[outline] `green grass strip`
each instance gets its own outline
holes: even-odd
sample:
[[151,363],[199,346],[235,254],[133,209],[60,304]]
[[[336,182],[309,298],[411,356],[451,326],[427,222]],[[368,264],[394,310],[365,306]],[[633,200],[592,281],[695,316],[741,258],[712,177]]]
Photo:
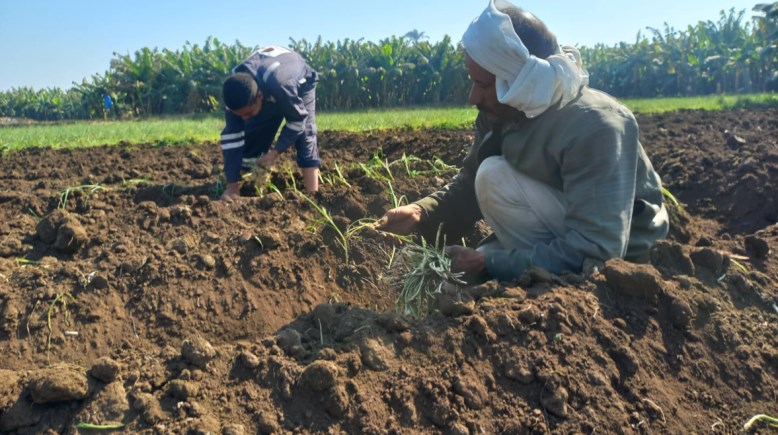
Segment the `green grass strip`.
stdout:
[[[123,121],[86,121],[14,126],[0,126],[0,153],[31,147],[69,148],[124,144],[149,144],[163,146],[188,145],[209,142],[218,143],[224,121],[219,114],[208,115],[186,116]],[[396,129],[471,128],[478,111],[472,107],[426,107],[420,108],[382,109],[353,112],[321,112],[317,114],[317,124],[320,131],[344,131],[357,132]],[[684,109],[713,110],[778,106],[778,94],[755,94],[751,95],[721,95],[681,98],[633,99],[620,100],[635,113],[653,113],[670,112]]]

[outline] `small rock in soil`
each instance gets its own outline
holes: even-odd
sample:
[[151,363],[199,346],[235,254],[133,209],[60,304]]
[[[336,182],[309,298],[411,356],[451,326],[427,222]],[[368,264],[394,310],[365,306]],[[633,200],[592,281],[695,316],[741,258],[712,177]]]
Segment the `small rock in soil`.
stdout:
[[754,235],[750,235],[745,238],[744,243],[746,250],[750,256],[759,259],[766,258],[770,251],[770,247],[766,239]]
[[199,336],[195,336],[183,341],[182,346],[181,355],[188,361],[194,365],[201,368],[205,368],[209,362],[216,356],[216,351],[208,341]]
[[225,425],[222,429],[222,435],[244,435],[247,433],[244,425],[240,424],[233,423]]
[[141,413],[144,421],[148,424],[153,425],[161,421],[163,421],[168,418],[164,411],[163,411],[159,402],[155,397],[147,393],[136,393],[134,396],[133,409]]
[[340,385],[337,385],[329,390],[329,393],[326,397],[324,402],[325,410],[328,414],[335,418],[342,418],[347,414],[350,403],[349,395],[348,395],[344,386]]
[[360,348],[362,362],[369,368],[376,371],[383,371],[388,369],[387,361],[390,356],[389,352],[379,341],[372,339],[367,339],[361,343]]
[[266,410],[258,412],[257,419],[257,428],[260,434],[271,434],[277,432],[279,428],[278,420],[274,413]]
[[73,253],[79,250],[88,241],[88,237],[86,231],[80,223],[74,218],[64,219],[58,230],[56,239],[54,243],[54,247],[65,253]]
[[74,420],[79,421],[105,422],[110,421],[123,421],[129,412],[130,409],[126,391],[121,382],[112,382],[97,392],[92,399],[87,402],[84,407],[78,414]]
[[567,418],[568,414],[567,399],[569,395],[566,389],[560,385],[554,388],[545,388],[541,398],[541,405],[550,413],[561,418]]
[[670,275],[683,275],[694,276],[695,272],[694,265],[690,257],[685,254],[681,244],[667,240],[660,240],[652,247],[650,252],[651,264],[659,270]]
[[622,259],[617,258],[606,261],[603,274],[609,287],[619,293],[643,299],[649,302],[655,303],[659,294],[663,292],[663,284],[660,276],[656,269],[650,265],[630,263]]
[[57,237],[57,233],[63,219],[70,216],[68,212],[62,209],[56,209],[42,218],[38,223],[36,227],[36,233],[43,242],[49,244],[54,243]]
[[85,372],[81,367],[66,365],[59,365],[49,368],[40,370],[32,374],[29,386],[32,401],[39,404],[83,399],[87,397],[89,389],[89,382]]
[[121,368],[119,363],[108,357],[100,357],[92,367],[90,371],[91,376],[106,383],[111,383],[116,379]]
[[239,361],[247,368],[252,369],[257,367],[260,365],[260,361],[258,357],[254,354],[248,351],[242,351],[239,356]]
[[168,387],[168,392],[172,397],[181,401],[185,401],[192,397],[196,397],[199,392],[199,385],[195,382],[176,379],[169,382]]
[[714,274],[714,278],[716,278],[725,272],[729,265],[730,260],[728,256],[716,250],[709,248],[702,248],[700,249],[696,249],[691,252],[690,256],[695,265],[708,271]]
[[301,380],[302,384],[307,386],[312,390],[318,392],[324,391],[332,387],[336,384],[339,371],[337,365],[331,362],[322,360],[317,360],[306,367],[301,376]]

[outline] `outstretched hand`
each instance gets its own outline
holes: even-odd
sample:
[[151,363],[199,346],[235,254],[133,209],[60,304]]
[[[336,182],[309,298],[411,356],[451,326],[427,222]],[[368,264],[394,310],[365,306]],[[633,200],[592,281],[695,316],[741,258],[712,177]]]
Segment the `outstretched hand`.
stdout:
[[416,229],[418,225],[424,218],[424,211],[419,205],[411,204],[392,209],[386,212],[384,216],[379,219],[376,224],[376,229],[387,232],[400,235],[406,235],[410,234]]
[[220,197],[220,200],[231,202],[237,200],[240,196],[240,186],[238,182],[228,183],[226,186],[224,191]]
[[279,154],[276,150],[272,149],[266,153],[260,157],[260,158],[257,162],[257,164],[269,167],[273,165],[275,161]]

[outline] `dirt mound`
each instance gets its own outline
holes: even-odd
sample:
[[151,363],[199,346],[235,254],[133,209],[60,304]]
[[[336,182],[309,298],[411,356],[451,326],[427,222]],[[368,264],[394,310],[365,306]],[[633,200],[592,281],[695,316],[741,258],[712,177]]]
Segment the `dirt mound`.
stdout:
[[[774,191],[778,181],[778,109],[761,111],[690,112],[640,117],[643,144],[679,205],[671,204],[673,227],[670,238],[654,247],[651,266],[612,260],[591,269],[592,275],[553,275],[534,269],[516,283],[445,289],[438,300],[441,311],[421,321],[394,314],[396,290],[384,280],[394,250],[361,229],[364,217],[378,217],[395,202],[418,199],[447,182],[464,156],[471,137],[468,131],[435,130],[353,134],[326,132],[320,138],[324,166],[321,196],[309,200],[294,190],[303,184],[287,154],[272,175],[273,186],[260,195],[247,185],[240,203],[216,202],[221,157],[217,143],[165,149],[146,146],[102,147],[80,150],[33,149],[4,156],[0,206],[0,433],[79,432],[76,423],[123,423],[127,432],[224,434],[309,432],[392,433],[673,433],[737,431],[752,414],[776,414],[778,366],[777,208]],[[465,239],[473,245],[485,234],[479,227]]]

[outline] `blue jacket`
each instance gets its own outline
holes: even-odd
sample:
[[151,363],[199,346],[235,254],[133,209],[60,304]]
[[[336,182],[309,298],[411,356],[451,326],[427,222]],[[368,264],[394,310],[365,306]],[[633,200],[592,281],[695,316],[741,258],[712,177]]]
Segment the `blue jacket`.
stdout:
[[[283,47],[271,46],[254,51],[247,59],[232,70],[232,74],[240,72],[248,73],[255,77],[258,85],[264,96],[263,106],[257,117],[283,117],[285,123],[274,147],[277,152],[282,152],[297,142],[300,137],[307,134],[305,126],[309,115],[301,97],[302,93],[313,87],[317,80],[318,75],[299,54]],[[244,146],[245,126],[243,119],[228,110],[225,110],[225,127],[221,134],[221,144],[224,158],[225,172],[228,182],[236,182],[239,178]]]

